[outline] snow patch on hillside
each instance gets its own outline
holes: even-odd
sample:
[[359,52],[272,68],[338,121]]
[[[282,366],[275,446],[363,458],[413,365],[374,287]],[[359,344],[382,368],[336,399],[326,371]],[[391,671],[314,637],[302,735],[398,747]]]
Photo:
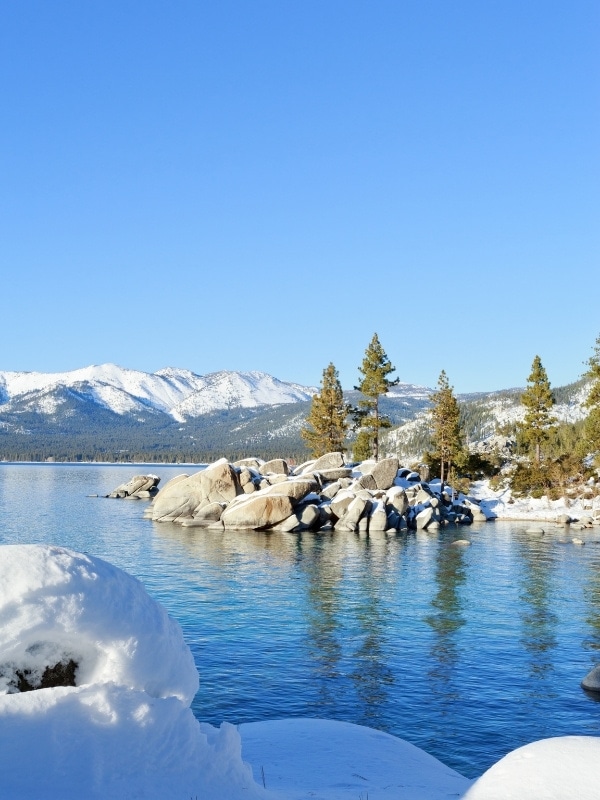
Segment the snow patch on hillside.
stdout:
[[236,408],[255,408],[262,405],[273,405],[298,402],[309,400],[317,389],[302,387],[297,384],[285,383],[262,372],[253,372],[235,373],[222,371],[205,376],[202,380],[202,384],[196,391],[174,407],[171,411],[172,416],[179,421],[184,421],[188,417],[193,417],[208,413],[214,410],[224,410]]
[[[478,440],[485,441],[494,436],[497,429],[507,425],[512,426],[523,421],[527,409],[520,403],[521,390],[512,390],[508,392],[500,392],[495,394],[478,396],[458,396],[459,402],[471,404],[481,411],[484,424],[480,425]],[[418,412],[413,419],[389,431],[384,438],[386,452],[400,454],[406,461],[417,462],[423,455],[422,449],[414,444],[423,440],[431,426],[430,409],[425,409]],[[589,413],[584,404],[589,394],[591,384],[587,383],[571,393],[568,401],[555,404],[552,408],[551,413],[558,423],[574,423],[585,418]]]
[[429,400],[433,390],[424,386],[407,383],[399,383],[388,391],[387,396],[397,399],[407,397],[413,400]]
[[34,402],[33,400],[26,406],[27,410],[36,411],[49,415],[54,415],[61,406],[65,404],[65,399],[60,397],[56,397],[50,394],[47,394]]
[[98,404],[120,415],[123,415],[134,412],[139,413],[148,407],[127,392],[110,385],[94,383],[90,385],[90,394]]

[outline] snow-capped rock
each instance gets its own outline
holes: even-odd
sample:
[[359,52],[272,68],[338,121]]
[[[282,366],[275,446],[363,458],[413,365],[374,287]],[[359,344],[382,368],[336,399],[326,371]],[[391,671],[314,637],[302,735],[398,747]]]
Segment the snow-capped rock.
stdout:
[[111,682],[145,692],[153,698],[175,696],[186,704],[190,704],[198,687],[198,676],[191,653],[183,640],[181,629],[146,592],[139,581],[106,562],[59,547],[36,545],[5,545],[0,550],[0,692],[18,692],[20,680],[25,678],[34,687],[41,683],[43,676],[58,665],[73,663],[74,674],[71,685]]
[[[92,800],[140,798],[147,800],[198,796],[228,800],[257,800],[267,794],[253,779],[251,768],[241,759],[241,739],[234,725],[223,723],[219,729],[197,722],[189,706],[198,686],[198,673],[179,626],[134,577],[99,559],[50,545],[7,545],[0,547],[0,792],[4,800],[42,797],[46,800],[85,798]],[[77,664],[61,681],[41,680],[58,662]]]

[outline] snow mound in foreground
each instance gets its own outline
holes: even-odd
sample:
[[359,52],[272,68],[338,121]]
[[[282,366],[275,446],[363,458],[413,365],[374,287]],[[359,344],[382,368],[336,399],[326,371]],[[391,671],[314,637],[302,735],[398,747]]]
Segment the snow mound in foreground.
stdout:
[[264,797],[264,790],[254,782],[251,768],[241,760],[241,739],[235,727],[224,722],[219,729],[198,723],[189,707],[199,683],[193,658],[178,624],[148,595],[140,582],[105,561],[58,547],[30,545],[0,546],[0,796],[5,800],[21,800],[26,797],[62,800],[145,798],[151,800],[198,797],[237,800]]
[[198,688],[198,677],[192,655],[184,640],[180,626],[148,595],[139,581],[104,561],[59,547],[31,545],[5,545],[0,551],[0,691],[16,692],[25,680],[33,687],[39,687],[45,672],[71,663],[75,685],[96,684],[109,682],[146,692],[153,698],[175,696],[189,706]]
[[510,753],[490,768],[461,796],[461,800],[554,800],[596,800],[600,795],[600,737],[568,736],[541,740],[524,746]]
[[47,800],[123,800],[136,797],[148,800],[187,800],[196,797],[230,800],[255,800],[264,794],[254,782],[251,768],[242,762],[240,737],[234,725],[223,723],[219,729],[198,723],[191,710],[174,697],[154,698],[143,692],[109,684],[78,687],[60,687],[0,697],[0,796],[5,800],[42,799]]

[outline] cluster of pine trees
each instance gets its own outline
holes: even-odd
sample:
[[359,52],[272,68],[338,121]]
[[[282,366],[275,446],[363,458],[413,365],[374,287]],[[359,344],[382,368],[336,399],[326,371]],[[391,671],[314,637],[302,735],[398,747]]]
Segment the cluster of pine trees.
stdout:
[[337,370],[331,362],[324,371],[320,392],[314,395],[306,423],[300,433],[308,448],[315,457],[331,452],[345,450],[350,429],[356,434],[353,449],[353,458],[357,461],[373,458],[378,459],[381,432],[391,427],[391,422],[388,416],[381,411],[381,398],[400,380],[389,377],[395,370],[375,332],[367,348],[359,370],[361,377],[358,385],[354,387],[361,394],[358,404],[353,406],[345,401]]
[[[310,451],[316,457],[328,452],[347,449],[349,432],[354,434],[352,454],[355,461],[360,461],[371,458],[379,459],[381,434],[392,426],[390,418],[381,411],[381,399],[400,380],[391,376],[396,371],[375,332],[367,348],[359,370],[360,380],[355,389],[360,395],[357,405],[353,406],[345,401],[338,373],[332,362],[324,370],[320,392],[313,397],[311,408],[301,435]],[[463,448],[460,426],[460,409],[445,372],[441,372],[438,388],[431,398],[433,407],[431,413],[432,435],[437,447],[432,457],[439,460],[442,480],[447,477]]]
[[553,413],[556,398],[539,355],[535,356],[525,390],[521,397],[521,402],[525,407],[526,411],[523,421],[515,427],[519,453],[527,458],[519,462],[512,475],[511,484],[515,491],[540,495],[546,493],[552,497],[564,494],[572,483],[585,479],[590,473],[591,463],[600,468],[600,335],[596,340],[592,355],[588,360],[584,378],[590,379],[590,390],[585,403],[589,413],[585,419],[576,423],[559,423]]
[[[599,335],[584,378],[591,379],[591,388],[586,403],[589,413],[584,421],[577,423],[558,423],[552,412],[556,399],[540,357],[535,355],[525,391],[518,399],[525,408],[525,418],[510,431],[516,435],[519,455],[523,456],[511,477],[514,490],[535,493],[563,491],[570,480],[585,477],[585,459],[590,454],[596,454],[596,461],[600,461],[600,339]],[[379,457],[381,432],[392,426],[389,418],[381,412],[381,398],[399,381],[390,377],[395,370],[375,333],[359,368],[361,379],[356,388],[361,398],[355,407],[346,402],[335,366],[331,362],[324,371],[320,392],[315,395],[301,435],[311,453],[316,457],[327,452],[346,449],[350,433],[354,433],[353,458],[357,461]],[[429,429],[430,449],[425,452],[422,460],[429,466],[431,474],[439,475],[442,481],[457,482],[461,476],[471,477],[474,473],[491,475],[499,470],[500,461],[470,454],[465,444],[465,418],[446,373],[441,371],[436,390],[430,396]]]

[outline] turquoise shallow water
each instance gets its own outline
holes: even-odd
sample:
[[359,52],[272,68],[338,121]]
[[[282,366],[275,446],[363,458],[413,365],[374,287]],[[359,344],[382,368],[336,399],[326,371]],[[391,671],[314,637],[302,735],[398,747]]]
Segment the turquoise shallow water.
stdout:
[[[292,534],[203,531],[143,520],[144,501],[120,501],[86,496],[105,494],[137,473],[154,472],[164,481],[177,474],[195,470],[179,466],[1,465],[0,470],[0,543],[51,542],[102,557],[135,575],[181,624],[199,669],[201,687],[193,705],[197,718],[210,722],[240,722],[299,716],[339,719],[382,729],[420,746],[468,777],[475,777],[512,749],[532,740],[559,735],[600,735],[600,703],[580,689],[580,680],[600,659],[600,529],[585,534],[586,546],[574,546],[562,529],[550,529],[544,537],[525,534],[526,524],[490,523],[433,534],[363,537],[348,533]],[[471,539],[472,547],[462,548],[449,544],[458,537]]]

